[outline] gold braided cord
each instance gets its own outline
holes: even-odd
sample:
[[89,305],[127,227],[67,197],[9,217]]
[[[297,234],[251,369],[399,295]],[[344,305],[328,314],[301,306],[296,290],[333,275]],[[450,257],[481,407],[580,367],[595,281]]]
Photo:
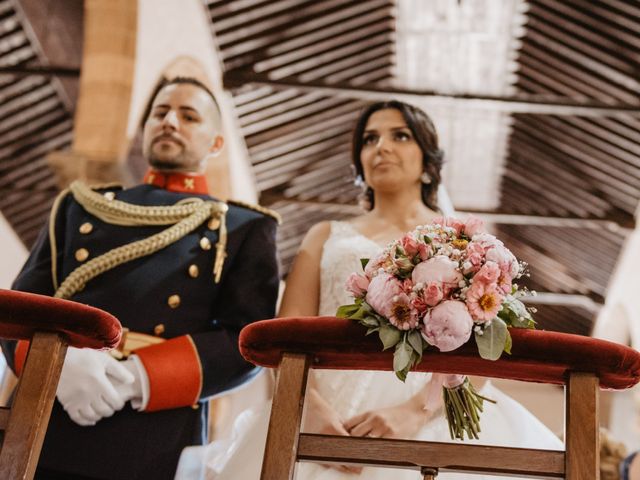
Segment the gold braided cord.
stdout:
[[50,212],[49,223],[48,229],[49,229],[50,248],[51,256],[51,264],[52,284],[55,291],[58,287],[57,272],[57,241],[55,232],[56,216],[63,198],[69,193],[69,189],[64,189],[55,199]]
[[71,186],[71,190],[76,200],[90,213],[106,222],[126,226],[175,224],[170,227],[150,237],[115,248],[97,257],[78,267],[70,273],[56,291],[54,297],[67,299],[83,288],[93,278],[124,263],[152,254],[179,240],[194,230],[209,218],[220,218],[219,240],[216,246],[216,256],[214,266],[214,277],[218,283],[224,261],[227,236],[224,222],[227,205],[220,202],[205,202],[198,198],[193,202],[178,204],[171,206],[161,206],[145,207],[114,200],[109,200],[79,182],[74,182]]
[[117,200],[109,200],[83,183],[75,180],[70,187],[75,198],[88,212],[107,223],[125,226],[154,225],[165,225],[174,224],[192,214],[204,204],[210,205],[212,213],[225,213],[228,208],[223,202],[205,202],[201,199],[196,197],[186,199],[174,205],[168,206],[143,206],[132,204]]

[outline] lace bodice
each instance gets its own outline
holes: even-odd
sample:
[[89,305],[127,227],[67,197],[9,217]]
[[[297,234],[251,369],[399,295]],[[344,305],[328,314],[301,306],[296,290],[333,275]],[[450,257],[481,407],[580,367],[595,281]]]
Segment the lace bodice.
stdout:
[[362,273],[361,259],[372,257],[384,248],[361,234],[349,223],[338,221],[332,221],[330,235],[324,245],[320,264],[321,270],[321,280],[319,310],[319,315],[335,315],[337,308],[342,304],[353,303],[353,299],[345,289],[345,282],[348,276],[354,272]]
[[[356,414],[373,408],[400,403],[415,393],[426,380],[425,375],[412,372],[404,385],[390,372],[314,370],[318,390],[324,398],[330,398],[332,406],[346,419]],[[319,309],[319,315],[333,316],[340,305],[353,303],[353,299],[345,289],[345,280],[352,272],[362,272],[360,259],[374,257],[383,247],[360,233],[349,223],[334,220],[331,224],[331,232],[324,245],[320,266],[321,271],[320,276],[321,281]]]

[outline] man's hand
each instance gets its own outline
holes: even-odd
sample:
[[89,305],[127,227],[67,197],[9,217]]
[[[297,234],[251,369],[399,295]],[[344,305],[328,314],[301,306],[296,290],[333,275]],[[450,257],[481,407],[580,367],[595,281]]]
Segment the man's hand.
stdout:
[[116,390],[124,402],[131,401],[132,408],[143,411],[149,400],[149,383],[148,376],[145,369],[137,355],[132,355],[125,361],[120,364],[129,371],[134,378],[134,382],[113,382]]
[[122,409],[125,403],[114,387],[116,382],[127,384],[134,382],[134,376],[115,359],[107,353],[90,349],[81,349],[73,347],[68,347],[57,391],[57,397],[64,409],[74,422],[82,426],[88,426],[95,425],[100,419],[111,416],[116,411]]

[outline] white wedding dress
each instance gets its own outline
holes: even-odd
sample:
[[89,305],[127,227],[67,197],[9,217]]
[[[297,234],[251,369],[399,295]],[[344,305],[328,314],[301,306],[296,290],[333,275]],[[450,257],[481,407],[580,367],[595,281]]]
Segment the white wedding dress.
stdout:
[[[258,479],[268,424],[269,406],[244,413],[238,418],[232,438],[205,446],[187,448],[180,463],[176,480],[206,480]],[[431,375],[411,372],[404,384],[398,380],[393,372],[312,370],[318,391],[333,407],[343,420],[360,413],[398,404],[408,399],[424,386]],[[491,445],[562,450],[564,446],[557,436],[521,405],[487,382],[480,393],[497,401],[496,405],[486,402],[481,418],[480,440],[464,442]],[[345,290],[344,283],[349,274],[360,270],[360,258],[370,258],[383,247],[359,233],[349,223],[333,221],[331,225],[331,233],[324,246],[321,262],[321,286],[319,315],[335,315],[338,306],[354,301]],[[344,473],[313,463],[299,462],[296,467],[296,480],[418,480],[423,477],[415,470],[376,468],[366,468],[359,474]],[[451,442],[447,424],[441,409],[418,434],[418,439],[446,442]],[[471,478],[475,480],[504,478],[441,471],[438,480],[459,480]]]

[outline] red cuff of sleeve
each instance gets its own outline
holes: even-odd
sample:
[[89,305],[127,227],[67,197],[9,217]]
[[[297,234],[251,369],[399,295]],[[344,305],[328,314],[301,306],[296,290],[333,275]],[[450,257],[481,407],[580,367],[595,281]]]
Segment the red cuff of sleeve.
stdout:
[[16,376],[20,376],[22,372],[31,341],[25,340],[18,340],[14,354],[14,365]]
[[134,351],[143,363],[149,379],[150,395],[145,411],[157,411],[194,405],[199,399],[202,388],[202,368],[195,344],[190,336],[187,335],[171,339],[161,343]]

